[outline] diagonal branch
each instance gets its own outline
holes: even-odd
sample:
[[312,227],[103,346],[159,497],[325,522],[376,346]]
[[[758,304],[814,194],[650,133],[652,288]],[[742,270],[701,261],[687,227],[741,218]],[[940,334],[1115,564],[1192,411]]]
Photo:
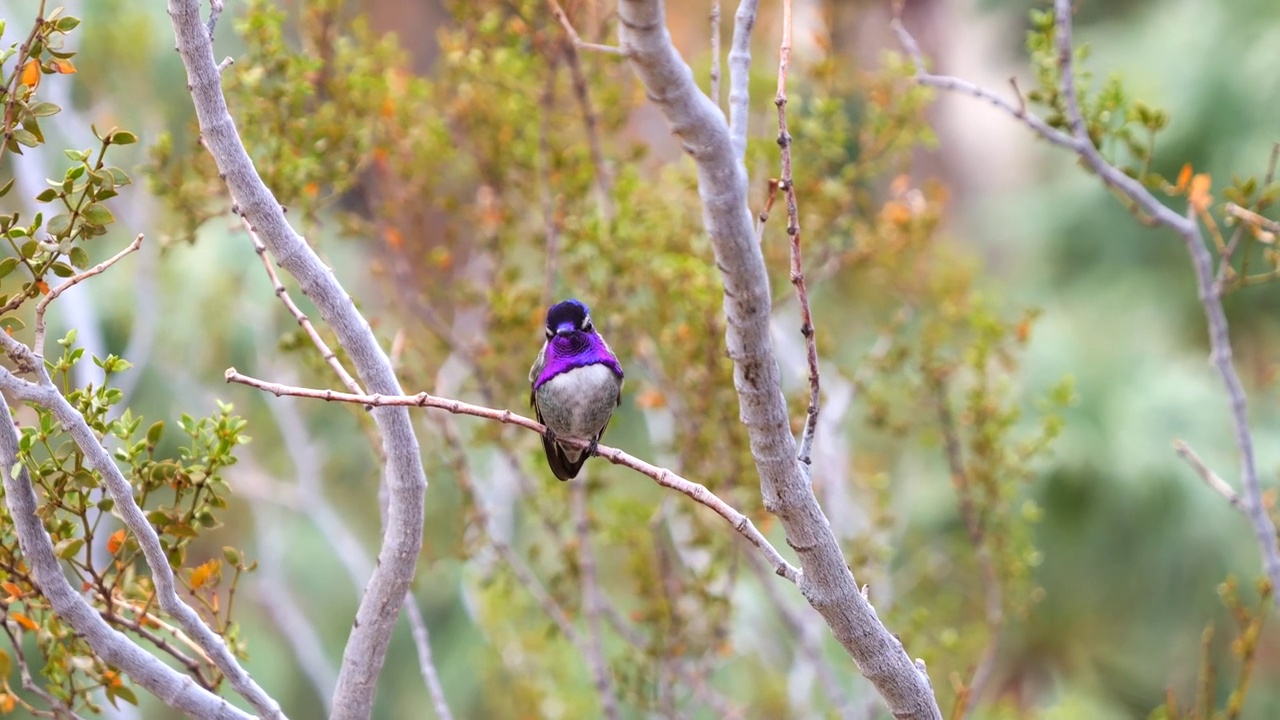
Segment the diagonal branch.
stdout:
[[[236,205],[280,265],[297,280],[303,293],[312,300],[343,346],[365,389],[376,394],[400,394],[400,386],[389,361],[371,329],[333,273],[287,222],[282,208],[255,169],[227,109],[213,55],[211,34],[200,18],[200,0],[169,0],[168,8],[204,142],[226,183]],[[380,557],[359,605],[345,649],[333,703],[336,720],[366,719],[372,714],[376,685],[396,620],[415,571],[422,540],[426,478],[414,429],[406,409],[385,407],[370,410],[383,444],[384,475],[390,498]]]
[[[724,287],[727,351],[734,364],[734,382],[760,480],[764,507],[779,519],[804,568],[798,586],[807,601],[820,612],[838,640],[885,699],[893,715],[901,720],[939,719],[941,715],[926,673],[907,656],[900,640],[886,629],[859,590],[829,523],[796,456],[796,442],[791,433],[778,364],[769,330],[770,288],[762,252],[756,241],[747,199],[747,179],[740,146],[715,104],[698,90],[691,71],[672,44],[660,0],[619,0],[620,37],[634,70],[696,164],[704,224],[710,238]],[[742,80],[749,63],[730,63],[733,74]],[[745,96],[738,101],[745,110]]]
[[[103,661],[122,670],[135,682],[169,706],[196,718],[207,719],[247,720],[252,716],[230,705],[227,701],[200,687],[189,677],[181,674],[109,626],[79,593],[71,587],[54,553],[53,545],[37,512],[39,505],[26,465],[18,462],[18,437],[7,400],[0,394],[0,465],[3,469],[4,500],[9,509],[21,548],[37,585],[55,613],[76,631]],[[0,372],[0,388],[12,392],[38,388],[4,370]]]
[[[1015,105],[990,91],[958,78],[932,75],[925,72],[925,60],[917,44],[898,17],[891,23],[901,43],[916,64],[916,81],[924,85],[964,93],[991,103],[1052,143],[1072,151],[1107,185],[1125,197],[1154,222],[1175,232],[1182,240],[1188,252],[1196,278],[1198,296],[1207,319],[1211,361],[1219,375],[1229,402],[1241,474],[1243,510],[1249,521],[1262,556],[1263,569],[1272,586],[1280,587],[1280,550],[1277,546],[1277,531],[1264,506],[1248,418],[1245,390],[1234,365],[1228,325],[1222,302],[1223,287],[1213,268],[1213,260],[1196,219],[1194,207],[1189,206],[1186,214],[1179,213],[1160,201],[1139,181],[1127,175],[1104,158],[1089,138],[1075,83],[1071,9],[1071,0],[1054,0],[1055,38],[1061,91],[1070,134],[1055,129],[1021,105]],[[1280,595],[1275,600],[1280,607]]]
[[115,504],[115,510],[138,542],[151,573],[157,599],[162,609],[176,620],[183,629],[227,678],[233,689],[250,703],[263,718],[282,718],[278,703],[264,692],[233,656],[225,643],[177,593],[175,575],[155,530],[135,500],[132,486],[82,415],[61,393],[51,380],[43,362],[28,348],[4,333],[0,333],[0,347],[22,367],[36,373],[37,383],[23,381],[5,370],[0,375],[0,387],[17,399],[47,409],[62,426],[84,455],[86,466],[97,474]]
[[131,254],[140,248],[144,236],[140,233],[129,245],[115,255],[69,278],[64,282],[51,290],[37,305],[35,311],[35,327],[32,347],[38,355],[43,356],[43,352],[46,328],[45,323],[45,316],[48,306],[56,299],[66,291],[87,279],[103,272],[127,255]]
[[[545,433],[545,427],[534,420],[507,410],[498,410],[431,395],[425,392],[414,395],[363,395],[283,385],[265,381],[241,374],[232,367],[226,371],[226,380],[256,388],[280,396],[304,397],[332,402],[356,403],[379,407],[421,407],[445,410],[453,414],[468,415],[522,427],[540,434]],[[760,550],[776,574],[798,583],[801,572],[786,561],[747,517],[726,503],[704,486],[681,477],[667,469],[654,466],[618,449],[600,445],[596,454],[614,464],[627,467],[652,479],[660,485],[677,491],[717,513],[750,542]],[[588,442],[563,437],[562,442],[574,442],[584,449]]]

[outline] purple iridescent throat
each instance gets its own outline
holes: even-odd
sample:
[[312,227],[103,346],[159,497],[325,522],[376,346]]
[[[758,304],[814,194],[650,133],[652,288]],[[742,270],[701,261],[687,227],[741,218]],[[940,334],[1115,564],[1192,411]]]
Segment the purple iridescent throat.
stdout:
[[557,334],[548,341],[543,368],[534,385],[535,390],[556,376],[573,369],[596,364],[603,364],[610,368],[620,379],[624,376],[622,368],[602,338],[596,333],[577,331],[564,335]]

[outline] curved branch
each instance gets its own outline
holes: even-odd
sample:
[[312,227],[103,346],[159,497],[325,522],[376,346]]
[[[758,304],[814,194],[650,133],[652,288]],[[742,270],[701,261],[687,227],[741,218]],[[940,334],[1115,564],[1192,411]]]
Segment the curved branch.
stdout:
[[[202,688],[191,679],[168,666],[108,625],[81,595],[70,586],[54,553],[53,545],[37,513],[38,501],[26,467],[18,462],[18,437],[7,400],[0,394],[0,467],[4,467],[3,476],[5,497],[24,556],[30,565],[35,582],[55,613],[72,627],[104,662],[119,668],[140,686],[156,696],[167,705],[196,718],[223,720],[249,720],[251,716],[232,706],[225,700]],[[9,391],[38,388],[3,370],[0,374],[0,387]]]
[[[292,275],[334,331],[368,392],[397,395],[402,391],[388,358],[370,328],[334,275],[286,221],[282,207],[262,181],[244,147],[226,106],[212,49],[212,34],[200,18],[200,0],[170,0],[168,7],[205,146],[214,159],[241,214],[286,271]],[[360,603],[344,653],[333,704],[333,718],[368,718],[372,712],[376,685],[396,620],[413,576],[422,542],[426,480],[417,439],[406,409],[385,407],[370,410],[383,442],[384,471],[390,499],[380,558]]]
[[724,285],[727,350],[735,365],[734,380],[760,479],[764,506],[778,517],[804,568],[798,587],[810,604],[822,614],[835,636],[882,695],[896,718],[936,720],[942,718],[926,674],[910,661],[900,641],[886,629],[859,590],[827,520],[798,461],[769,330],[770,299],[768,278],[761,250],[755,239],[747,197],[747,175],[734,138],[715,104],[697,89],[690,69],[672,45],[660,0],[619,0],[620,39],[636,73],[696,163],[704,220]]

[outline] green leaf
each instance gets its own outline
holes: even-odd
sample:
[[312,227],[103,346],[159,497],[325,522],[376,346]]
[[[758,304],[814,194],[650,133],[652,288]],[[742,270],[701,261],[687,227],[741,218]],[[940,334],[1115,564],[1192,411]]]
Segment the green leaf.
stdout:
[[75,268],[83,270],[89,265],[90,259],[87,252],[83,247],[77,245],[69,250],[69,259],[71,263]]
[[67,538],[55,544],[55,554],[62,559],[69,559],[73,557],[80,551],[84,544],[84,538]]
[[36,117],[46,117],[54,115],[60,112],[62,108],[54,103],[45,101],[40,101],[28,106],[28,111]]
[[154,447],[160,443],[164,428],[164,421],[158,421],[149,428],[146,435],[146,441],[149,446]]
[[127,173],[118,167],[112,166],[102,168],[101,172],[110,174],[113,185],[118,187],[130,184],[131,180]]
[[[54,236],[64,235],[69,231],[71,224],[71,216],[65,213],[62,213],[51,218],[46,226],[46,232]],[[24,257],[32,257],[24,252]]]
[[54,274],[59,277],[70,277],[76,274],[74,268],[67,264],[62,262],[55,262],[51,267]]
[[120,145],[125,145],[132,144],[137,142],[137,136],[131,132],[124,130],[118,130],[111,133],[108,137],[106,141],[111,144]]
[[19,260],[15,257],[7,257],[0,261],[0,279],[11,273],[17,267]]
[[16,178],[12,178],[0,188],[0,197],[4,197],[8,193],[12,187]]
[[107,225],[114,221],[114,217],[108,208],[100,204],[94,203],[83,210],[82,215],[88,223],[95,225]]
[[112,687],[112,691],[115,697],[117,697],[127,702],[132,705],[136,706],[139,704],[135,694],[130,688],[124,685],[117,685]]
[[81,22],[79,18],[72,16],[66,16],[58,19],[54,24],[55,30],[64,33],[68,32],[76,28]]
[[47,188],[34,198],[39,202],[49,202],[61,196],[60,193],[56,188]]
[[0,330],[12,333],[20,330],[25,327],[25,322],[18,318],[11,316],[0,318]]
[[13,129],[13,140],[22,145],[29,147],[36,147],[39,143],[37,137],[31,132],[22,128]]
[[224,558],[230,566],[236,566],[240,565],[242,558],[240,551],[234,547],[228,546],[223,547]]

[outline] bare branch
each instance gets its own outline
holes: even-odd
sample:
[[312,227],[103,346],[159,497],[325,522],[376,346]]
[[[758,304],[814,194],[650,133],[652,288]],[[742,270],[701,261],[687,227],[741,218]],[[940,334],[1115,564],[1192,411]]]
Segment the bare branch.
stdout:
[[758,5],[758,0],[740,0],[735,16],[734,30],[728,59],[730,82],[729,107],[729,124],[733,155],[740,163],[745,156],[750,112],[749,95],[751,52],[750,45],[751,33],[755,23]]
[[[169,706],[196,718],[247,720],[251,717],[168,666],[108,625],[79,593],[70,586],[54,553],[53,545],[37,513],[39,505],[26,466],[18,462],[18,437],[7,400],[0,394],[0,467],[4,467],[3,478],[5,497],[23,553],[30,567],[35,582],[55,613],[75,630],[102,660],[122,670],[135,682]],[[30,392],[40,388],[16,377],[6,370],[0,370],[0,388],[15,394],[19,390]]]
[[625,52],[622,48],[583,41],[559,4],[556,0],[548,0],[548,4],[552,13],[567,33],[574,48],[618,56],[624,56]]
[[267,248],[248,219],[238,208],[234,208],[235,213],[240,219],[252,242],[255,252],[259,257],[270,280],[275,294],[290,312],[315,346],[323,359],[334,371],[344,386],[354,393],[360,393],[364,391],[341,363],[334,351],[330,349],[308,317],[292,299],[271,262]]
[[[34,681],[30,673],[22,644],[22,632],[20,628],[12,628],[6,613],[4,609],[0,609],[0,626],[8,637],[14,650],[14,659],[19,668],[22,687],[38,697],[52,709],[47,715],[62,720],[84,720],[81,716],[73,711],[63,700],[56,698]],[[35,711],[36,716],[46,715],[44,711]]]
[[718,107],[721,102],[721,7],[720,0],[712,0],[712,7],[709,15],[711,35],[711,50],[712,56],[710,74],[710,90],[709,95]]
[[587,647],[589,664],[605,717],[616,720],[620,717],[609,666],[603,650],[601,620],[601,589],[598,583],[592,546],[586,492],[585,479],[572,484],[571,492],[572,512],[577,539],[578,557],[581,575],[583,609],[587,623]]
[[[402,392],[388,358],[362,316],[332,272],[288,223],[281,207],[254,168],[227,109],[215,63],[208,28],[200,22],[200,0],[169,0],[168,7],[203,139],[243,216],[252,225],[281,266],[298,281],[303,293],[313,301],[347,353],[364,387],[371,393],[393,395]],[[389,492],[389,506],[379,560],[361,601],[346,646],[333,702],[335,720],[366,719],[372,711],[376,685],[399,610],[414,574],[422,540],[426,478],[420,455],[419,446],[407,409],[375,408],[371,413],[383,443],[384,477]]]
[[129,245],[115,255],[102,262],[71,277],[61,284],[51,290],[37,305],[35,311],[35,323],[34,338],[32,347],[38,356],[43,357],[43,350],[46,330],[45,321],[45,314],[50,303],[66,291],[87,279],[101,273],[126,256],[138,250],[142,243],[144,235],[139,234]]
[[[364,395],[283,385],[244,375],[230,367],[225,374],[227,381],[246,385],[280,396],[304,397],[332,402],[356,403],[379,407],[419,407],[439,409],[455,414],[474,416],[521,427],[540,434],[545,433],[545,427],[534,420],[507,410],[497,410],[424,393],[413,395]],[[600,445],[596,454],[614,464],[627,467],[654,480],[658,484],[681,493],[717,513],[760,550],[778,575],[797,583],[801,572],[789,564],[756,528],[750,519],[726,503],[704,486],[681,477],[664,468],[656,467],[618,449]],[[578,442],[570,438],[563,438],[562,443]],[[588,442],[582,441],[579,445],[585,449]]]
[[1223,497],[1230,505],[1238,510],[1245,511],[1244,504],[1239,494],[1224,480],[1205,464],[1190,446],[1181,440],[1175,439],[1172,443],[1176,453],[1185,460],[1208,487]]
[[1228,202],[1225,207],[1225,211],[1230,215],[1244,221],[1256,229],[1264,230],[1272,234],[1272,240],[1276,234],[1280,234],[1280,223],[1263,216],[1256,212],[1240,206],[1233,202]]
[[6,370],[0,374],[0,386],[19,400],[46,408],[61,424],[82,452],[87,466],[98,473],[108,493],[115,502],[115,509],[138,542],[151,573],[158,601],[162,609],[175,619],[178,623],[227,678],[233,689],[250,703],[264,718],[282,718],[278,704],[262,690],[231,654],[223,639],[213,632],[192,608],[178,596],[174,574],[155,529],[147,519],[135,500],[132,487],[79,411],[62,395],[50,379],[43,363],[26,347],[4,333],[0,333],[0,346],[27,371],[36,373],[38,383],[19,380]]
[[539,106],[540,110],[537,158],[541,212],[543,216],[545,244],[543,306],[551,305],[558,262],[558,240],[559,230],[556,217],[554,197],[551,185],[551,156],[549,144],[550,118],[555,102],[556,72],[558,55],[554,55],[549,62],[548,74]]
[[[1071,0],[1055,0],[1056,45],[1060,85],[1071,135],[1051,128],[1042,119],[980,87],[956,78],[929,75],[924,72],[924,59],[917,45],[898,18],[892,24],[902,44],[916,62],[916,80],[922,84],[965,93],[992,103],[1046,139],[1075,153],[1110,187],[1115,189],[1156,224],[1169,228],[1180,236],[1190,256],[1197,283],[1198,296],[1205,313],[1209,329],[1210,359],[1219,375],[1229,402],[1242,479],[1242,503],[1261,553],[1264,572],[1273,586],[1280,587],[1280,550],[1277,546],[1276,528],[1264,507],[1247,413],[1245,390],[1234,366],[1227,321],[1222,303],[1222,284],[1214,273],[1213,260],[1195,217],[1195,208],[1190,206],[1185,214],[1178,213],[1160,201],[1140,182],[1106,161],[1088,136],[1077,93],[1073,60]],[[1280,595],[1274,600],[1280,607]]]
[[598,119],[590,99],[588,87],[576,46],[567,47],[566,57],[575,96],[583,116],[587,141],[595,172],[597,200],[600,214],[606,225],[612,221],[616,213],[613,203],[612,195],[613,189],[611,176],[603,152]]
[[787,233],[790,239],[790,280],[795,289],[801,316],[801,334],[805,337],[810,395],[806,417],[797,456],[806,474],[811,471],[812,446],[818,423],[820,407],[820,378],[815,333],[803,267],[798,207],[792,171],[792,138],[789,133],[786,113],[787,99],[787,81],[792,43],[792,0],[783,0],[783,37],[780,45],[777,90],[774,103],[777,108],[779,132],[777,138],[781,156],[780,187],[785,193],[788,217]]

